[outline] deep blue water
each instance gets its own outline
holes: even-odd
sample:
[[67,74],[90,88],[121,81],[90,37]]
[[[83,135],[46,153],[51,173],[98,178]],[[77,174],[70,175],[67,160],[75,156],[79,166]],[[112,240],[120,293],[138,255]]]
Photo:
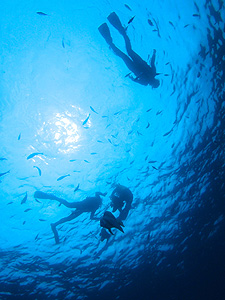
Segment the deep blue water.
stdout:
[[[108,0],[86,1],[23,1],[11,0],[1,2],[0,139],[0,174],[10,171],[0,177],[0,299],[113,299],[174,300],[225,299],[225,168],[224,139],[225,119],[225,24],[225,8],[222,0],[182,1],[131,1],[125,2]],[[38,190],[72,201],[79,201],[100,191],[108,193],[96,215],[100,218],[109,207],[109,197],[118,182],[132,190],[134,198],[130,212],[124,223],[124,234],[114,229],[109,241],[100,241],[100,221],[90,220],[90,213],[84,213],[72,221],[59,226],[60,243],[56,246],[50,224],[68,215],[71,210],[51,200],[42,200],[38,202],[34,199],[34,192]],[[98,28],[114,10],[127,30],[133,49],[147,62],[156,48],[156,68],[161,85],[155,89],[135,83],[126,75],[130,72],[120,57],[116,56],[99,33]],[[124,41],[119,33],[111,26],[112,39],[120,49],[125,51]],[[29,154],[44,153],[27,160]],[[21,203],[27,194],[26,203]],[[69,174],[61,180],[56,179]]]

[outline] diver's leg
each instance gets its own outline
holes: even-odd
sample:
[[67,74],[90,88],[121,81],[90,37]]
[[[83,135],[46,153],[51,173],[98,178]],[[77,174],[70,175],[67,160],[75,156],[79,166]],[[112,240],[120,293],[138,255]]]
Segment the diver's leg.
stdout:
[[131,71],[135,73],[136,72],[134,64],[134,62],[125,54],[113,44],[110,45],[112,49],[116,55],[123,59],[124,62],[130,70]]
[[64,223],[72,220],[79,216],[81,213],[82,215],[82,211],[80,211],[76,210],[76,211],[71,213],[69,216],[65,217],[54,223],[52,223],[56,226],[57,226]]
[[59,238],[58,233],[56,227],[57,226],[66,222],[70,221],[79,216],[82,212],[78,211],[76,211],[72,213],[67,217],[63,218],[56,222],[51,224],[51,226],[54,236],[56,244],[60,243],[59,242]]
[[58,201],[59,203],[64,205],[69,208],[77,208],[77,203],[78,203],[80,202],[75,202],[71,203],[61,198],[55,196],[54,194],[41,192],[42,191],[36,191],[34,194],[34,198],[45,199]]
[[128,54],[132,59],[134,62],[135,63],[139,65],[140,67],[144,67],[148,66],[146,62],[135,52],[133,50],[131,46],[131,43],[129,38],[126,33],[125,31],[125,33],[121,35],[123,36],[125,43],[126,49]]
[[34,198],[45,199],[53,200],[57,200],[62,199],[57,197],[54,195],[55,194],[40,192],[42,191],[36,191],[34,194]]
[[[123,59],[124,62],[130,70],[131,71],[135,73],[136,71],[134,64],[134,63],[128,56],[115,46],[115,45],[112,40],[109,29],[106,23],[103,23],[98,29],[101,34],[106,41],[110,46],[116,55]],[[127,36],[128,40],[128,44],[129,43],[129,39]],[[130,48],[132,52],[131,45],[130,47]],[[107,17],[110,18],[110,17],[111,16]],[[122,35],[122,32],[121,33]]]
[[55,200],[59,202],[61,206],[61,204],[62,204],[67,207],[70,208],[76,208],[80,209],[79,208],[81,205],[82,201],[74,202],[68,202],[67,200],[60,198],[56,197],[52,198],[54,197],[48,197],[48,198],[46,197],[45,199]]
[[131,43],[129,37],[127,36],[125,28],[123,27],[119,18],[116,14],[115,12],[111,13],[107,18],[111,24],[116,28],[123,37],[125,41],[126,49],[128,54],[134,62],[135,63],[140,65],[140,67],[143,67],[147,65],[147,64],[137,53],[132,50]]

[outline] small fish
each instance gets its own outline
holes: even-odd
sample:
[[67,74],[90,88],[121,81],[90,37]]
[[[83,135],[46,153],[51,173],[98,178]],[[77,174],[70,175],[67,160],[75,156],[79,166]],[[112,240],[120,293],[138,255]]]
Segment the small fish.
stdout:
[[198,12],[200,12],[199,8],[196,3],[195,1],[194,4]]
[[10,172],[10,169],[9,171],[2,173],[0,173],[0,177]]
[[152,109],[151,108],[146,111],[146,112],[150,112]]
[[35,240],[37,240],[39,235],[39,233],[38,233],[35,238]]
[[143,134],[141,134],[138,130],[137,133],[140,137],[140,135],[143,136]]
[[134,16],[128,21],[128,25],[129,24],[134,20],[135,16]]
[[123,5],[129,10],[132,11],[130,7],[126,4]]
[[25,225],[26,221],[25,222],[24,220],[23,225]]
[[153,169],[158,170],[156,167],[152,166],[152,168],[155,168]]
[[41,12],[36,12],[38,15],[43,16],[50,16],[48,14]]
[[134,130],[130,130],[128,133],[129,136],[133,131]]
[[0,158],[0,161],[8,160],[6,158]]
[[39,201],[39,200],[35,198],[36,202],[41,203],[41,201]]
[[148,163],[156,163],[158,161],[150,161],[152,160],[148,161]]
[[44,219],[41,219],[40,217],[39,221],[43,222],[47,220]]
[[107,118],[108,116],[103,115],[102,118]]
[[134,122],[138,122],[140,119],[140,117],[138,117],[138,119]]
[[23,211],[25,212],[27,212],[33,209],[29,208],[25,210]]
[[146,127],[146,129],[149,128],[150,124],[149,121]]
[[39,174],[40,177],[42,173],[40,168],[36,166],[33,166],[33,168],[36,168],[38,170]]
[[172,128],[171,130],[163,135],[164,136],[166,136],[170,134],[173,130]]
[[84,161],[84,162],[89,163],[91,163],[89,161],[85,160]]
[[90,108],[94,113],[98,114],[99,113],[95,111],[91,105]]
[[158,37],[162,38],[161,37],[161,35],[160,34],[158,25],[154,18],[153,19],[155,23],[155,25],[157,29],[151,31],[156,32],[158,33]]
[[169,24],[175,29],[175,28],[174,24],[170,21],[169,20]]
[[12,201],[8,203],[6,204],[9,205],[13,203],[13,201]]
[[149,19],[148,18],[148,23],[150,26],[154,26],[153,22]]
[[59,181],[65,178],[66,177],[70,176],[70,174],[65,175],[61,176],[56,180]]
[[196,17],[200,17],[200,15],[198,14],[194,14],[191,16]]
[[72,172],[76,172],[75,173],[77,172],[78,173],[82,172],[80,171],[75,170]]
[[62,47],[65,48],[64,39],[63,37],[62,42]]
[[76,192],[79,188],[79,183],[76,188],[75,187],[74,192]]
[[22,200],[21,203],[22,204],[26,203],[27,199],[27,191],[26,194]]
[[117,111],[119,112],[114,113],[114,115],[117,115],[121,113],[121,111]]
[[84,125],[88,122],[90,115],[90,113],[87,118],[83,121],[83,125]]
[[102,143],[104,142],[100,140],[96,140],[98,141],[97,142]]
[[73,162],[77,160],[75,159],[73,159],[68,161]]
[[183,27],[185,28],[189,26],[189,24],[187,24]]
[[161,114],[163,111],[159,111],[155,114],[157,115]]
[[93,155],[96,155],[98,153],[95,152],[93,152],[89,154]]
[[18,137],[18,140],[20,140],[21,136],[21,132]]
[[112,144],[111,140],[109,138],[108,141]]
[[28,160],[34,157],[35,156],[40,155],[44,155],[42,154],[44,153],[36,152],[31,154],[27,157],[27,161]]

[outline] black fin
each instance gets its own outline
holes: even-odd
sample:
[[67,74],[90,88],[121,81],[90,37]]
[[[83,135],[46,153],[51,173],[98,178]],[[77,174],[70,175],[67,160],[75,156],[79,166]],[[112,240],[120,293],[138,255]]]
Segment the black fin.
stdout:
[[98,27],[98,29],[100,33],[109,45],[113,44],[112,43],[112,37],[111,37],[109,29],[107,24],[105,23],[104,23]]
[[119,18],[115,12],[113,12],[107,17],[109,18],[107,18],[110,23],[122,34],[126,33],[125,32],[125,28],[123,27]]

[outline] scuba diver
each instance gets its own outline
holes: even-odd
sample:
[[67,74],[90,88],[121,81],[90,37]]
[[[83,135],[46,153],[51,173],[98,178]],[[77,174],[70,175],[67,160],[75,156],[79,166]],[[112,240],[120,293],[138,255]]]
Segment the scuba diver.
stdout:
[[113,212],[119,211],[119,215],[116,219],[115,217],[111,212],[107,211],[105,212],[103,216],[100,220],[100,226],[103,227],[100,234],[101,238],[101,241],[107,240],[107,243],[110,236],[106,230],[107,229],[112,234],[111,228],[116,228],[122,232],[124,233],[123,229],[124,225],[122,221],[126,219],[131,208],[131,206],[133,199],[133,195],[131,191],[126,187],[119,184],[118,183],[116,187],[113,191],[110,197],[111,201],[110,207],[111,205]]
[[111,201],[111,206],[114,212],[117,210],[119,210],[120,214],[119,213],[118,219],[122,221],[126,219],[130,209],[131,209],[131,205],[133,200],[133,195],[131,191],[126,187],[119,184],[118,184],[112,193],[110,197]]
[[39,191],[34,192],[34,198],[44,199],[55,200],[69,208],[75,208],[76,210],[72,212],[68,217],[63,218],[56,222],[51,224],[51,226],[54,236],[56,244],[60,243],[59,242],[59,238],[56,226],[72,220],[79,216],[81,214],[85,212],[91,212],[90,219],[93,220],[98,218],[93,217],[95,213],[101,205],[102,204],[102,200],[100,196],[106,196],[107,193],[96,192],[94,197],[88,197],[82,201],[74,202],[69,202],[52,194]]
[[[124,62],[127,66],[131,72],[127,76],[135,82],[145,86],[150,85],[154,88],[158,88],[160,81],[154,77],[159,74],[156,72],[155,61],[156,49],[153,50],[153,55],[151,59],[151,63],[150,67],[137,53],[135,53],[132,49],[130,40],[126,33],[126,29],[123,27],[119,18],[115,12],[112,12],[107,18],[110,23],[114,26],[123,37],[125,42],[126,48],[128,55],[127,55],[117,48],[113,42],[109,29],[106,23],[104,23],[98,27],[100,33],[116,55],[120,57]],[[131,76],[132,72],[136,77]]]

